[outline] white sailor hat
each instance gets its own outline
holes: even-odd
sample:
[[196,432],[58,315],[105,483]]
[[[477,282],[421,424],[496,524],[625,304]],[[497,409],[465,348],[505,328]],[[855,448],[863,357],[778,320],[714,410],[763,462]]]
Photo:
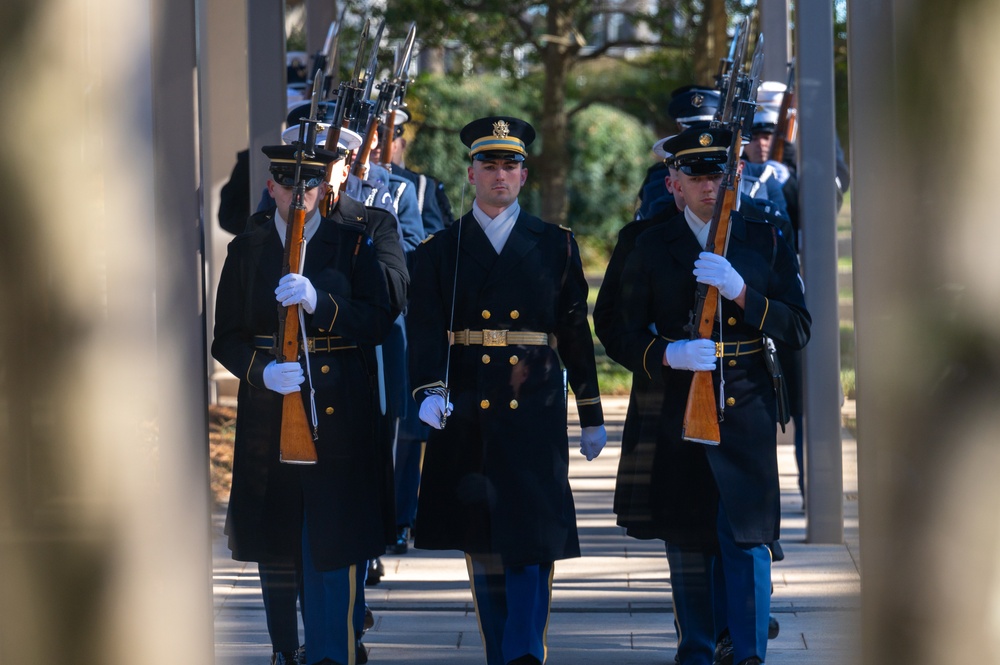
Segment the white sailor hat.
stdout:
[[776,110],[781,104],[784,94],[787,89],[786,84],[775,81],[764,81],[759,84],[756,101],[758,106],[763,107],[771,107]]
[[[342,128],[338,142],[338,146],[342,151],[347,152],[356,151],[362,145],[362,138],[358,133],[346,128]],[[327,138],[327,133],[331,125],[328,123],[319,122],[317,125],[317,133],[315,145],[320,147],[325,146]],[[293,125],[282,132],[282,140],[285,144],[289,144],[293,143],[299,139],[299,133],[300,129],[299,125]]]

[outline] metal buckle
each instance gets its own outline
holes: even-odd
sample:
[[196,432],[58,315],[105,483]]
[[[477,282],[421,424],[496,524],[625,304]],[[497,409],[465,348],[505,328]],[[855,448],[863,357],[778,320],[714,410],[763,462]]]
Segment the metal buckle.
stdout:
[[724,343],[720,342],[715,342],[715,356],[718,358],[724,357]]
[[308,352],[311,353],[315,353],[315,339],[312,337],[306,337]]
[[507,346],[507,330],[482,330],[483,340],[482,345],[485,347],[503,347]]

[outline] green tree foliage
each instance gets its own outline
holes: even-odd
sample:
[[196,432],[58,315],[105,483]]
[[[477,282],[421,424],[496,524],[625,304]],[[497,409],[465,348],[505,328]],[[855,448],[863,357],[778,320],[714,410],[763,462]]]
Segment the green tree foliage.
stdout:
[[[656,137],[654,133],[629,114],[605,105],[594,105],[574,115],[568,148],[571,165],[568,180],[570,207],[568,222],[578,233],[594,236],[605,248],[612,244],[618,229],[632,217],[636,191],[651,160],[650,147]],[[462,189],[468,166],[467,149],[458,138],[459,130],[472,118],[499,113],[514,114],[536,123],[537,100],[532,87],[524,82],[497,76],[479,76],[474,78],[422,77],[414,83],[408,100],[412,118],[406,164],[443,180],[456,214],[462,202]],[[545,138],[540,136],[529,149],[529,178],[520,200],[523,207],[533,214],[542,215],[541,184],[535,176]],[[464,211],[470,207],[474,193],[467,187],[464,197]]]
[[571,126],[572,141],[569,147],[573,166],[569,175],[570,210],[569,221],[575,232],[592,236],[602,241],[608,249],[612,248],[619,229],[633,217],[637,190],[652,159],[650,148],[657,137],[634,117],[611,106],[595,105],[574,116]]

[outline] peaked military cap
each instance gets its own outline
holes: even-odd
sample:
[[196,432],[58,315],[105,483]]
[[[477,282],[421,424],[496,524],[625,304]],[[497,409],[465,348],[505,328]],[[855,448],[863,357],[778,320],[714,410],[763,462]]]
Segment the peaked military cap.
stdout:
[[672,153],[667,152],[664,148],[664,145],[669,141],[674,138],[675,135],[671,135],[660,139],[653,145],[652,150],[659,158],[669,163],[672,162]]
[[517,118],[502,116],[490,116],[472,121],[461,130],[460,137],[464,145],[470,148],[469,156],[474,160],[485,161],[496,159],[522,162],[526,156],[526,149],[535,138],[535,130],[530,124]]
[[[342,128],[338,140],[338,150],[343,154],[357,150],[361,145],[363,141],[361,135],[347,128]],[[282,132],[282,141],[286,144],[291,144],[299,140],[300,125],[292,125]],[[325,146],[328,132],[330,124],[320,121],[317,125],[317,130],[315,142],[315,147]]]
[[[393,132],[393,139],[402,136],[404,129],[404,124],[410,120],[408,113],[402,108],[397,108],[395,112]],[[389,113],[387,112],[382,122],[388,122]]]
[[[269,168],[272,178],[277,184],[287,187],[296,185],[295,178],[296,156],[297,146],[281,144],[261,147],[262,152],[270,159]],[[339,152],[333,152],[317,148],[312,155],[303,155],[300,175],[305,181],[306,188],[313,188],[325,181],[327,165],[343,158],[343,154]]]
[[[311,110],[311,102],[306,102],[295,106],[290,109],[286,118],[286,126],[290,127],[298,124],[303,120],[308,118]],[[328,123],[332,122],[336,106],[335,101],[323,101],[318,103],[317,108],[317,118],[320,122],[324,122]]]
[[721,97],[719,91],[695,86],[686,86],[673,90],[667,111],[669,115],[679,124],[685,128],[693,126],[702,126],[713,120],[721,103]]
[[751,132],[752,134],[763,133],[773,134],[776,130],[778,118],[778,112],[768,108],[758,107],[753,118]]
[[780,106],[787,88],[786,84],[775,81],[764,81],[759,84],[756,100],[759,107],[773,108],[776,111]]
[[683,173],[691,176],[712,175],[724,172],[732,135],[730,131],[725,129],[692,127],[671,138],[663,144],[662,150],[672,154],[674,166]]

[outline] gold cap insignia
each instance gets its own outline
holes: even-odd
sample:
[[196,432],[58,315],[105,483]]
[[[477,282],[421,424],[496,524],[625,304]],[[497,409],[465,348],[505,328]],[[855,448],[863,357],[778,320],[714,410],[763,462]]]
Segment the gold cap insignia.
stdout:
[[506,138],[509,134],[510,128],[509,123],[503,120],[498,120],[493,125],[493,135],[495,138],[502,139]]
[[707,133],[702,133],[698,139],[699,143],[702,147],[706,147],[710,146],[713,142],[713,138],[711,134]]
[[704,103],[705,99],[704,95],[699,94],[695,94],[691,99],[691,103],[694,108],[700,108],[703,103]]

